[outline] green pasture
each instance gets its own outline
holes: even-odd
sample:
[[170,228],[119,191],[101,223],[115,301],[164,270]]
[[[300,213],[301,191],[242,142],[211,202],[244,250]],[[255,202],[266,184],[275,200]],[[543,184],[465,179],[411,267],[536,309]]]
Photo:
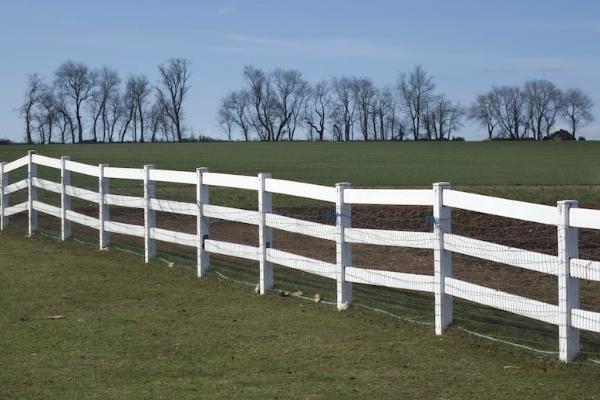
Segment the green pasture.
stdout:
[[[35,149],[41,154],[51,156],[69,155],[74,160],[91,164],[106,163],[115,166],[140,167],[145,164],[153,164],[156,168],[190,170],[204,166],[215,172],[255,175],[262,171],[271,172],[273,177],[326,185],[347,181],[358,187],[429,187],[433,182],[450,181],[455,188],[516,199],[551,204],[560,199],[577,199],[583,204],[600,205],[600,142],[431,142],[273,143],[241,142],[227,143],[210,143],[63,145],[28,146],[24,145],[0,146],[0,160],[9,161],[24,155],[29,148]],[[233,194],[227,190],[216,196],[218,202],[255,204],[254,196],[250,194]]]
[[265,296],[254,295],[254,287],[222,279],[227,266],[217,261],[208,277],[198,280],[193,272],[177,265],[171,269],[157,261],[146,266],[138,255],[114,251],[98,253],[91,247],[72,242],[63,243],[43,238],[28,239],[10,232],[0,235],[0,360],[0,398],[13,399],[176,399],[285,398],[318,399],[378,398],[463,399],[497,398],[516,399],[592,399],[598,397],[598,367],[583,364],[563,365],[553,356],[540,355],[465,334],[456,328],[439,338],[432,334],[432,326],[408,322],[356,306],[340,314],[333,306],[292,297],[280,297],[275,291]]

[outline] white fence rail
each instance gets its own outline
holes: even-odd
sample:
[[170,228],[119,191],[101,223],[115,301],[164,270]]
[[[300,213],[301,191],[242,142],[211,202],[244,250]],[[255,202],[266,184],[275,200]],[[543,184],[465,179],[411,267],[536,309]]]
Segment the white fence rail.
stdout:
[[[559,327],[559,358],[566,362],[573,360],[579,350],[579,330],[600,332],[600,313],[579,308],[579,280],[600,281],[600,261],[578,259],[577,228],[600,229],[600,210],[580,209],[574,201],[564,201],[553,207],[450,190],[448,183],[435,183],[432,189],[352,189],[347,182],[331,187],[270,178],[270,174],[263,173],[256,177],[207,172],[205,167],[192,172],[153,169],[150,165],[141,169],[89,165],[73,161],[66,157],[59,159],[42,156],[30,151],[28,155],[8,163],[0,163],[0,230],[6,229],[10,216],[27,211],[28,231],[32,235],[37,229],[38,212],[61,219],[61,239],[70,237],[70,222],[99,230],[99,247],[109,246],[109,232],[144,238],[146,262],[155,255],[155,241],[163,241],[197,248],[198,277],[207,271],[210,253],[258,261],[260,270],[260,292],[265,293],[273,284],[272,263],[335,280],[337,284],[337,303],[341,310],[352,300],[352,283],[434,293],[436,334],[441,334],[446,326],[451,323],[454,297],[553,324]],[[451,208],[456,208],[556,226],[558,242],[557,255],[549,255],[451,234]],[[452,252],[556,276],[560,293],[554,305],[452,278]],[[433,207],[433,232],[414,232],[374,229],[351,228],[351,204],[394,205],[415,205]],[[429,249],[434,251],[434,275],[422,275],[353,267],[351,248],[352,243]],[[336,225],[316,223],[279,215],[272,212],[272,193],[308,198],[336,204]],[[330,263],[271,248],[273,229],[305,235],[336,242],[336,263]],[[259,247],[209,239],[208,218],[238,222],[258,226]],[[208,186],[226,187],[256,191],[258,196],[258,212],[209,204]],[[170,182],[196,186],[196,203],[159,199],[155,197],[154,182]],[[197,218],[196,234],[156,228],[154,215],[156,211],[186,215]],[[123,179],[143,181],[144,197],[110,194],[109,179]],[[144,209],[144,225],[134,225],[110,220],[110,206]],[[71,172],[98,178],[98,192],[71,186]],[[71,198],[77,198],[96,204],[98,208],[98,218],[70,210]],[[61,182],[54,182],[37,177],[37,165],[60,170]],[[61,204],[57,207],[38,201],[37,189],[61,194]],[[28,201],[13,205],[9,204],[9,195],[22,190],[28,190]],[[27,178],[9,184],[9,173],[27,166]]]

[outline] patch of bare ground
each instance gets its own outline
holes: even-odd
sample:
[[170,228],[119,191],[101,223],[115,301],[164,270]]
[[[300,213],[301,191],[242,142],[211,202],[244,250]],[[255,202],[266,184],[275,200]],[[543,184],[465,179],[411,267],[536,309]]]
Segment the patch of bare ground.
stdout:
[[[557,250],[557,235],[555,227],[460,210],[453,210],[452,221],[452,232],[464,236],[522,249],[555,255]],[[458,254],[453,254],[453,276],[469,282],[555,304],[557,300],[557,281],[556,277],[525,269],[492,262]],[[353,265],[358,267],[424,274],[433,274],[433,252],[429,250],[358,244],[353,244]],[[356,206],[352,212],[352,226],[359,228],[428,232],[432,231],[431,207],[386,207]],[[274,230],[272,247],[300,255],[329,262],[335,262],[335,242]],[[212,239],[257,246],[258,234],[256,226],[219,220],[210,219],[210,235]],[[331,225],[335,223],[335,211],[333,207],[287,207],[275,209],[275,213],[308,221]],[[173,214],[157,213],[157,227],[195,234],[196,218]],[[580,230],[580,258],[600,261],[600,231]],[[600,284],[592,282],[582,281],[581,302],[586,309],[600,310]],[[135,224],[143,224],[143,211],[116,207],[111,210],[111,220]],[[40,215],[40,225],[56,225],[56,219]],[[93,206],[76,210],[91,216],[97,216],[97,211]],[[160,244],[161,248],[177,252],[180,247]],[[123,239],[115,234],[113,242]],[[134,243],[141,244],[141,240],[133,239]],[[525,258],[524,262],[536,262]],[[76,227],[80,231],[87,229]]]

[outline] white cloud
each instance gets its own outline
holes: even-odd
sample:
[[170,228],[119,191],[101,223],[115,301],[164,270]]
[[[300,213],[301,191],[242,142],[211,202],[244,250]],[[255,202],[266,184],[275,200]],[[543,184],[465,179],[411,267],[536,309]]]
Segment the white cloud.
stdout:
[[234,33],[223,34],[224,39],[229,42],[227,47],[252,46],[255,52],[262,51],[262,52],[275,51],[279,52],[286,51],[292,51],[298,54],[346,56],[354,56],[358,57],[369,56],[377,56],[387,58],[395,58],[406,55],[406,49],[402,46],[380,40],[375,41],[361,38],[332,36],[324,37],[284,38],[262,36]]

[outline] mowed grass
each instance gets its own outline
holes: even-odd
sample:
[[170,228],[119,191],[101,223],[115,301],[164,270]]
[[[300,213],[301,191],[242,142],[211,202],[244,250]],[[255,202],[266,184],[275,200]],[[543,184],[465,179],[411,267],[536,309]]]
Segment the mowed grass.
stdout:
[[[585,204],[600,204],[600,142],[432,142],[274,143],[226,143],[209,143],[66,145],[29,146],[24,145],[0,146],[0,160],[9,161],[24,155],[29,148],[36,149],[41,154],[52,156],[69,155],[74,160],[93,164],[106,163],[115,166],[140,167],[145,164],[154,164],[157,168],[191,170],[204,165],[215,172],[255,175],[259,172],[271,172],[275,178],[329,185],[345,181],[350,182],[356,187],[430,187],[433,182],[450,181],[454,187],[481,193],[517,199],[551,204],[558,200],[574,198]],[[244,195],[238,201],[255,203],[255,198]],[[231,198],[232,194],[228,193],[216,199]]]
[[[598,368],[579,365],[563,365],[556,360],[474,338],[453,330],[441,337],[434,336],[429,327],[404,322],[356,308],[340,313],[331,305],[317,304],[290,297],[281,298],[275,294],[259,297],[247,286],[221,280],[214,274],[198,280],[192,271],[155,264],[144,265],[138,256],[117,252],[98,252],[73,242],[61,243],[41,238],[28,239],[10,233],[0,237],[0,360],[0,398],[15,399],[104,399],[291,398],[308,399],[385,398],[455,399],[505,398],[512,399],[592,399],[598,396]],[[59,320],[47,318],[58,315],[65,316]]]

